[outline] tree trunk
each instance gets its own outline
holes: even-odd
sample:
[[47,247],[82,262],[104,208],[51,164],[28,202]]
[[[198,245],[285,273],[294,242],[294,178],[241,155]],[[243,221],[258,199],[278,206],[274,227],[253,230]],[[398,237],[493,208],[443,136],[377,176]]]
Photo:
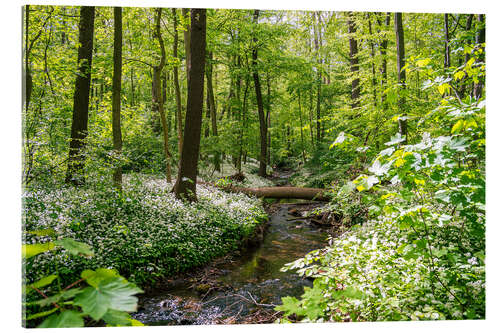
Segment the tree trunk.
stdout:
[[301,99],[300,90],[297,91],[298,97],[298,104],[299,112],[300,128],[301,142],[302,158],[304,165],[306,161],[305,154],[305,148],[303,130],[303,121],[302,116]]
[[373,38],[373,34],[371,22],[371,17],[370,13],[367,13],[368,19],[369,36],[370,40],[369,42],[370,46],[371,65],[372,79],[372,83],[373,101],[375,108],[377,105],[377,92],[376,88],[377,84],[376,79],[375,62],[375,48]]
[[266,164],[269,165],[271,164],[271,134],[269,130],[271,122],[270,114],[271,108],[271,85],[269,73],[267,73],[267,94],[266,113],[266,117],[267,139],[267,153]]
[[73,113],[69,154],[67,172],[65,182],[80,185],[84,183],[84,154],[85,140],[87,136],[88,122],[89,99],[91,76],[91,72],[94,28],[95,7],[91,6],[82,6],[80,12],[79,33],[78,64],[73,103]]
[[153,80],[152,89],[153,107],[159,115],[163,134],[164,151],[166,170],[166,177],[168,182],[171,182],[171,163],[170,165],[171,156],[169,150],[169,130],[164,110],[164,105],[161,80],[163,69],[166,63],[166,55],[165,48],[161,32],[161,20],[162,8],[157,8],[155,18],[155,28],[154,37],[158,40],[161,54],[160,63],[153,67]]
[[26,114],[28,113],[29,105],[31,97],[32,89],[32,78],[29,66],[29,45],[28,47],[29,39],[29,5],[26,5],[25,8],[25,75],[24,86],[25,90],[24,94],[25,98],[25,106]]
[[448,15],[450,14],[445,13],[444,16],[444,33],[445,41],[444,60],[444,67],[445,71],[449,68],[451,63],[450,58],[449,38],[449,24]]
[[220,172],[220,153],[218,150],[218,137],[217,120],[217,116],[215,100],[213,84],[212,78],[213,72],[213,63],[212,65],[213,57],[213,53],[209,51],[208,56],[208,62],[206,65],[207,89],[208,106],[210,107],[210,116],[212,128],[212,135],[215,139],[216,148],[214,152],[214,166],[215,170]]
[[324,195],[327,190],[326,189],[312,188],[288,187],[284,186],[270,187],[264,187],[248,188],[232,186],[218,186],[213,184],[200,182],[201,184],[214,186],[228,192],[237,193],[242,193],[259,197],[268,198],[274,198],[279,199],[283,198],[312,200],[323,201],[329,201],[328,197]]
[[[479,22],[480,26],[476,34],[476,47],[482,48],[482,44],[485,43],[485,29],[483,25],[484,25],[485,19],[484,14],[478,14],[477,17],[477,21]],[[475,83],[474,84],[473,92],[474,96],[476,99],[480,99],[482,96],[483,87],[484,81],[483,83],[484,78],[479,78],[479,82]],[[479,54],[478,58],[477,58],[476,62],[483,62],[484,60],[484,51],[483,53]]]
[[[384,36],[380,45],[381,65],[380,64],[381,82],[381,103],[384,111],[387,109],[386,99],[387,97],[386,89],[387,81],[387,46],[388,44],[387,33],[388,32],[384,31]],[[386,13],[385,24],[386,30],[390,25],[390,13]],[[382,26],[382,23],[377,14],[377,19],[379,27],[379,34]]]
[[[462,78],[462,82],[459,89],[459,95],[461,99],[465,96],[467,84],[467,80],[468,75],[466,74],[464,78]],[[470,14],[467,18],[465,30],[468,31],[471,29],[474,16],[474,14]],[[469,61],[470,57],[470,53],[465,53],[464,58],[464,62],[465,64]]]
[[317,68],[317,84],[316,107],[316,141],[318,148],[321,141],[321,107],[320,109],[321,103],[321,87],[322,83],[321,78],[321,70],[320,72],[321,59],[319,45],[319,34],[320,36],[319,27],[319,17],[316,22],[316,15],[320,15],[317,13],[313,13],[314,21],[314,42],[316,54]]
[[206,9],[191,9],[191,33],[190,52],[192,64],[189,72],[187,105],[184,135],[184,141],[177,180],[174,188],[175,196],[179,199],[183,198],[189,201],[196,201],[196,182],[201,133],[204,81],[206,46]]
[[348,16],[348,28],[349,38],[350,60],[350,69],[352,77],[351,88],[351,105],[352,109],[356,109],[360,106],[359,102],[360,94],[359,65],[357,40],[353,37],[356,32],[356,25],[353,19],[353,13],[349,11]]
[[113,69],[112,104],[112,121],[113,143],[113,148],[118,160],[113,172],[113,180],[115,187],[121,190],[122,186],[122,169],[120,160],[122,148],[122,138],[120,117],[121,115],[121,91],[122,69],[122,7],[114,7],[114,28]]
[[[266,167],[267,145],[267,129],[266,122],[263,105],[263,101],[260,82],[259,76],[257,68],[258,52],[257,43],[259,42],[255,34],[253,38],[254,46],[252,53],[252,68],[258,111],[260,127],[260,156],[259,171],[258,175],[262,177],[266,177]],[[253,16],[253,21],[256,26],[258,24],[259,10],[255,10]]]
[[[184,44],[185,48],[186,64],[186,76],[188,84],[189,84],[189,71],[191,67],[191,50],[190,46],[191,42],[191,29],[189,25],[185,28],[184,33]],[[182,8],[182,15],[183,15],[185,19],[189,19],[189,9],[185,8]]]
[[[183,142],[182,125],[182,113],[181,94],[180,90],[179,81],[178,66],[173,66],[173,77],[175,93],[176,107],[177,130],[178,142],[178,146],[179,156],[181,155]],[[177,16],[176,8],[172,8],[174,37],[173,44],[173,57],[178,59],[178,39]]]
[[398,120],[399,129],[399,133],[405,138],[403,143],[407,143],[407,124],[405,106],[405,101],[404,92],[403,92],[406,88],[406,70],[404,69],[405,63],[404,33],[402,22],[402,13],[394,13],[395,23],[396,42],[397,54],[397,66],[398,74],[399,92],[398,107],[401,115]]

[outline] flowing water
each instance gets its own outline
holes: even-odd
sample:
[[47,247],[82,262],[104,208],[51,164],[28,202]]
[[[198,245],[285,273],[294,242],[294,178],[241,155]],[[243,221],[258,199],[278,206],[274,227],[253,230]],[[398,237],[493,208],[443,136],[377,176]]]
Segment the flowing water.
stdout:
[[298,296],[302,294],[304,286],[312,286],[312,281],[300,277],[293,272],[281,272],[280,268],[285,264],[301,257],[310,251],[327,245],[327,232],[291,215],[289,211],[295,204],[278,204],[278,209],[270,216],[269,225],[262,242],[258,247],[248,251],[230,262],[220,265],[217,269],[218,273],[211,282],[212,290],[201,290],[193,287],[193,282],[186,278],[156,291],[151,292],[140,298],[141,308],[132,317],[148,325],[178,325],[259,322],[256,318],[265,313],[269,322],[269,315],[274,314],[273,307],[282,303],[281,298],[285,296]]

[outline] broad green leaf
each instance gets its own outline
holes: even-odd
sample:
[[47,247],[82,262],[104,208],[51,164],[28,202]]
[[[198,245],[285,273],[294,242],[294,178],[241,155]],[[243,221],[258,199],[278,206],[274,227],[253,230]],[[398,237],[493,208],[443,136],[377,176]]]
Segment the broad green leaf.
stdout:
[[84,322],[81,314],[75,311],[70,310],[66,310],[58,314],[54,314],[42,322],[37,328],[63,328],[80,327],[84,327]]
[[57,275],[50,275],[45,277],[44,277],[41,279],[28,286],[28,293],[36,288],[37,289],[44,287],[52,283],[57,277]]
[[73,255],[77,255],[82,254],[86,256],[93,256],[94,254],[90,246],[87,244],[80,242],[74,240],[69,238],[65,238],[55,241],[56,245],[57,245],[61,246]]
[[48,242],[44,243],[28,244],[23,244],[22,247],[22,253],[23,257],[28,258],[38,255],[38,254],[46,252],[51,250],[55,248],[55,243],[53,242]]
[[428,65],[430,63],[431,59],[427,58],[423,59],[421,59],[417,61],[416,60],[416,65],[419,67],[424,67]]
[[133,284],[128,282],[121,277],[113,277],[100,281],[97,287],[90,286],[84,289],[75,299],[74,304],[81,307],[85,313],[89,314],[93,319],[97,320],[101,319],[106,312],[110,309],[125,311],[136,311],[137,307],[137,297],[131,295],[143,292]]
[[303,310],[300,305],[300,301],[298,300],[294,297],[287,296],[282,298],[282,300],[283,304],[275,307],[276,312],[277,311],[283,311],[287,316],[292,314],[303,315]]
[[110,309],[103,315],[102,319],[108,324],[114,326],[131,326],[131,318],[130,314],[124,311],[119,311],[111,309]]
[[464,126],[464,121],[461,119],[457,121],[453,126],[451,130],[452,135],[453,134],[461,130]]
[[465,72],[463,71],[459,71],[454,74],[454,79],[456,80],[460,80],[465,76]]
[[88,284],[96,288],[98,288],[97,287],[101,281],[108,279],[108,278],[119,277],[118,271],[111,269],[99,268],[95,270],[97,271],[88,270],[84,270],[81,274],[81,278],[85,279],[87,283]]

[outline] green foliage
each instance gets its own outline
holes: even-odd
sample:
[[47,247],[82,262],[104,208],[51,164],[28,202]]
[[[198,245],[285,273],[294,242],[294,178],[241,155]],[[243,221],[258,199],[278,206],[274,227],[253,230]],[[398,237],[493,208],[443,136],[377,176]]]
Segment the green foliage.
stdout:
[[[34,261],[26,262],[27,279],[31,282],[53,273],[58,265],[60,279],[66,284],[78,277],[78,272],[101,267],[112,267],[124,276],[141,285],[155,281],[157,277],[169,275],[197,266],[238,247],[243,239],[250,236],[255,228],[266,216],[258,200],[249,198],[241,194],[230,194],[200,186],[198,203],[194,205],[185,204],[175,199],[171,191],[173,184],[148,176],[128,177],[121,194],[108,183],[93,183],[81,188],[58,188],[33,190],[25,193],[24,200],[25,225],[27,230],[39,230],[42,226],[55,228],[62,237],[87,242],[94,254],[92,258],[70,256],[73,246],[59,253],[47,252],[34,257]],[[53,241],[50,236],[38,236],[28,233],[24,236],[26,244]]]
[[[38,325],[39,328],[55,328],[84,327],[84,317],[90,317],[97,322],[102,318],[109,325],[131,326],[133,324],[137,325],[137,321],[133,322],[128,312],[137,311],[137,299],[134,295],[143,291],[122,277],[115,271],[101,268],[95,271],[88,270],[82,271],[81,279],[70,284],[66,288],[62,289],[59,282],[57,290],[50,287],[53,281],[60,277],[55,274],[48,275],[33,283],[23,286],[27,302],[23,305],[28,306],[25,315],[26,326]],[[44,251],[38,251],[37,255],[54,249],[56,245],[67,250],[73,257],[82,254],[88,257],[93,255],[88,245],[68,238],[63,238],[55,241],[52,248],[46,247]],[[36,300],[34,295],[30,295],[34,290],[44,298]],[[89,287],[83,288],[76,286],[84,280]],[[28,256],[28,251],[25,255],[26,260],[34,261],[33,256]],[[37,244],[23,245],[29,249]],[[39,231],[35,234],[48,234],[45,232]],[[39,311],[47,307],[52,307],[52,309]],[[53,231],[48,233],[55,236]],[[40,324],[41,318],[46,317]]]
[[[297,269],[298,274],[314,277],[316,293],[306,290],[300,300],[287,298],[278,309],[288,315],[295,314],[298,321],[349,320],[361,321],[388,320],[478,319],[485,317],[485,163],[485,114],[484,103],[469,99],[464,101],[449,97],[441,105],[421,120],[420,126],[432,129],[433,135],[424,131],[421,140],[413,144],[401,145],[402,137],[395,135],[385,144],[389,147],[379,153],[365,173],[348,183],[335,195],[337,199],[345,193],[361,195],[370,203],[368,221],[332,241],[332,245],[322,250],[313,251],[305,257],[287,265],[284,269]],[[356,291],[338,298],[336,292],[350,289]],[[439,129],[431,126],[438,118],[441,125]]]

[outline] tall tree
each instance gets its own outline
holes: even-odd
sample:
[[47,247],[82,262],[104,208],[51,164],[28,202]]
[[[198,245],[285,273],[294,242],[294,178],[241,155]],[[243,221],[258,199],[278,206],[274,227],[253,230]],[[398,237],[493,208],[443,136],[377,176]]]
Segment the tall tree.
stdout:
[[[380,48],[381,62],[380,66],[381,80],[381,103],[384,110],[387,108],[386,100],[387,96],[386,90],[387,78],[387,49],[388,41],[386,29],[390,26],[390,18],[391,16],[389,12],[385,15],[385,27],[382,40],[380,44]],[[379,27],[378,32],[380,33],[383,27],[380,16],[380,14],[377,14],[377,18],[378,26]]]
[[358,45],[355,36],[356,31],[357,31],[353,13],[349,11],[348,16],[348,24],[349,42],[349,46],[350,54],[349,52],[350,64],[350,69],[352,77],[351,86],[351,106],[353,110],[359,107],[360,89],[359,68],[358,49]]
[[85,140],[87,136],[88,122],[89,99],[91,75],[95,11],[95,7],[91,6],[82,6],[80,10],[79,34],[78,63],[73,102],[73,114],[71,132],[71,137],[67,170],[65,182],[80,185],[84,183],[84,156]]
[[187,105],[185,122],[184,137],[184,141],[177,180],[174,187],[175,196],[178,198],[184,198],[189,201],[196,201],[196,184],[201,132],[203,101],[204,80],[206,47],[206,9],[191,9],[191,39],[190,44],[191,66],[189,72]]
[[399,90],[398,107],[400,112],[400,116],[398,120],[399,129],[399,133],[405,138],[403,143],[407,143],[407,123],[405,107],[405,102],[404,91],[406,88],[406,79],[405,60],[404,31],[402,21],[402,13],[399,12],[394,14],[395,29],[396,37],[397,59],[397,65]]
[[[207,96],[208,106],[211,121],[212,131],[212,135],[216,141],[216,148],[217,146],[218,135],[217,122],[217,114],[216,109],[214,92],[213,83],[213,53],[211,50],[208,54],[208,61],[205,67],[206,72],[207,90]],[[220,171],[220,153],[217,147],[214,153],[214,167],[216,171]]]
[[[182,132],[182,113],[181,94],[180,90],[179,81],[178,67],[177,65],[173,67],[173,79],[175,92],[176,108],[177,129],[178,141],[178,145],[179,157],[181,154],[183,141]],[[173,22],[173,32],[174,36],[173,43],[173,57],[176,59],[178,56],[178,33],[177,12],[175,8],[172,8]]]
[[449,14],[445,13],[444,16],[444,28],[445,40],[444,59],[444,69],[446,70],[449,68],[451,63],[450,58],[449,36]]
[[[122,146],[121,119],[121,108],[122,64],[122,37],[123,33],[122,24],[122,7],[114,7],[114,35],[113,58],[113,71],[112,94],[112,121],[113,143],[113,148],[118,158],[121,156]],[[113,177],[114,185],[121,190],[122,184],[122,167],[118,162],[118,165],[114,168]]]
[[[252,51],[252,72],[254,83],[259,118],[260,128],[260,146],[259,169],[259,176],[264,177],[266,176],[266,168],[267,146],[267,126],[266,119],[264,111],[263,100],[261,88],[260,80],[257,67],[258,57],[258,42],[257,31],[254,31],[253,42],[254,45]],[[255,27],[255,29],[258,24],[259,10],[255,10],[253,16],[253,20]]]
[[[191,53],[190,49],[191,37],[191,30],[189,25],[187,25],[184,30],[184,40],[186,63],[186,76],[188,83],[189,81],[189,71],[191,67]],[[185,8],[182,8],[182,15],[186,21],[189,17],[189,9]]]
[[159,42],[161,54],[160,63],[157,65],[153,66],[153,82],[152,87],[153,107],[159,114],[163,132],[164,153],[166,165],[166,173],[167,181],[171,183],[171,167],[170,162],[171,158],[169,150],[169,130],[164,110],[164,104],[161,85],[161,74],[166,63],[166,53],[164,43],[161,32],[161,20],[162,8],[158,8],[154,11],[156,12],[155,21],[155,31],[154,36]]
[[[485,18],[484,14],[478,14],[477,16],[478,28],[475,39],[477,49],[478,48],[482,48],[485,41],[485,28],[484,24],[485,22]],[[474,83],[473,92],[475,98],[478,99],[482,97],[483,85],[483,78],[479,78],[479,80]],[[484,62],[484,51],[478,55],[476,62]]]

